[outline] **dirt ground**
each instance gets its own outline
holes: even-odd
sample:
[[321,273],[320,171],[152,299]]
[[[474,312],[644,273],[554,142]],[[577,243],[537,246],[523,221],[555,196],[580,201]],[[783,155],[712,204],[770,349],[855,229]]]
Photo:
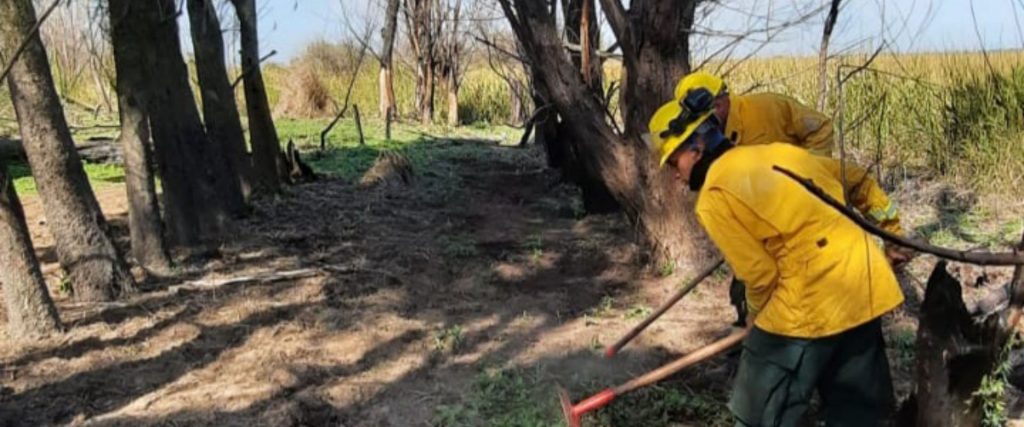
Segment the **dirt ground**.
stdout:
[[[451,154],[430,160],[412,184],[363,189],[353,183],[331,178],[291,188],[275,200],[262,200],[214,258],[182,262],[175,277],[147,282],[143,293],[126,302],[101,305],[77,305],[62,292],[43,212],[37,198],[25,199],[30,225],[63,319],[71,332],[35,347],[0,347],[0,425],[257,425],[426,426],[447,424],[438,415],[473,398],[481,373],[511,369],[531,371],[542,389],[535,400],[554,402],[553,383],[566,384],[576,399],[660,364],[727,333],[734,314],[727,298],[727,275],[718,275],[681,303],[614,360],[601,359],[601,350],[663,301],[686,278],[684,273],[641,271],[638,250],[628,226],[618,217],[580,218],[572,189],[555,185],[534,151],[450,141],[440,148]],[[673,381],[675,388],[712,388],[719,398],[726,389],[735,364],[724,358],[698,366]],[[123,243],[126,208],[122,187],[108,187],[97,194]],[[890,344],[900,393],[908,391],[909,366],[897,346]],[[913,333],[912,317],[899,313],[888,320],[890,333]],[[659,425],[707,425],[700,418],[682,416]],[[464,425],[514,425],[482,418]],[[301,279],[274,279],[282,273],[297,273]],[[224,284],[217,279],[242,279]]]

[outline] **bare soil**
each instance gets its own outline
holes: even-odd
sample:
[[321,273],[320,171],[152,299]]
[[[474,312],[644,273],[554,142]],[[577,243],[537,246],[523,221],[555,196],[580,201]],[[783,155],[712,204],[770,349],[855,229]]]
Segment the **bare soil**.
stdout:
[[[259,201],[254,212],[211,259],[182,261],[175,277],[147,281],[144,292],[123,303],[78,306],[62,292],[43,209],[35,197],[24,200],[31,228],[68,333],[34,347],[0,347],[0,425],[262,425],[433,426],[438,407],[466,400],[476,376],[488,369],[533,368],[546,384],[566,383],[576,400],[595,391],[579,384],[615,384],[727,334],[735,313],[728,303],[726,275],[716,276],[666,315],[614,360],[603,360],[600,352],[651,309],[658,306],[686,277],[684,271],[662,278],[640,268],[640,254],[627,224],[619,216],[576,218],[572,190],[555,184],[533,151],[489,146],[428,163],[412,185],[365,188],[334,178],[294,187],[278,198]],[[734,364],[725,359],[698,366],[675,380],[678,387],[727,386]],[[126,208],[122,187],[110,187],[97,194],[123,245]],[[909,390],[909,367],[896,349],[890,351],[901,395]],[[912,315],[890,315],[889,330],[914,333]],[[274,273],[308,270],[304,279],[268,280]],[[257,278],[217,286],[214,279]],[[677,425],[704,425],[699,419],[679,419]],[[187,281],[194,286],[169,291]]]
[[[147,291],[123,304],[77,305],[63,294],[43,210],[35,196],[24,201],[32,234],[69,333],[34,347],[5,346],[0,351],[0,425],[311,425],[390,426],[431,425],[436,406],[461,400],[472,386],[473,378],[486,368],[536,366],[549,380],[572,384],[582,381],[611,384],[693,349],[727,331],[730,312],[723,286],[709,285],[701,295],[682,304],[612,362],[601,360],[600,349],[638,320],[623,317],[628,308],[659,305],[681,278],[649,278],[639,268],[637,248],[625,223],[616,217],[575,218],[572,190],[552,183],[531,151],[489,146],[490,155],[457,157],[419,175],[414,185],[368,189],[335,178],[295,187],[277,199],[260,201],[253,217],[240,224],[234,240],[219,247],[219,256],[200,262],[183,262],[176,277],[148,282]],[[315,274],[299,280],[251,281],[168,294],[166,288],[185,282],[270,274],[312,268]],[[98,193],[102,208],[123,242],[126,207],[122,187],[110,187]],[[574,390],[577,396],[595,390]]]

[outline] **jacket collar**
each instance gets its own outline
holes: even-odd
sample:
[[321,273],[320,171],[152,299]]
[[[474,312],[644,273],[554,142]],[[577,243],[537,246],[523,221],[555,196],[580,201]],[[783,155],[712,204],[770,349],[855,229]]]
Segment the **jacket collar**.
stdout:
[[733,142],[734,145],[739,145],[742,138],[742,134],[741,130],[743,126],[741,112],[745,104],[745,100],[743,96],[735,95],[730,95],[730,106],[725,128],[724,133],[726,138]]

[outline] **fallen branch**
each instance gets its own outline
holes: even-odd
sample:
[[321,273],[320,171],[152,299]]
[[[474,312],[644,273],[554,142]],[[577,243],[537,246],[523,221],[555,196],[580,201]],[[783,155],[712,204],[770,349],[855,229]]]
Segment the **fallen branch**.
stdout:
[[970,252],[945,248],[905,238],[886,231],[863,217],[834,198],[819,187],[810,179],[802,177],[787,169],[777,166],[773,166],[774,170],[779,172],[794,180],[814,195],[838,211],[864,229],[888,242],[946,259],[961,262],[979,265],[1019,266],[1024,264],[1024,252],[1018,251],[998,253],[980,252]]
[[264,62],[272,56],[276,55],[277,51],[273,50],[261,58],[260,58],[256,66],[249,69],[243,71],[234,81],[231,85],[232,89],[236,88],[243,78],[250,74]]
[[288,271],[269,273],[256,275],[207,280],[190,281],[183,284],[169,287],[167,292],[170,294],[176,294],[182,291],[201,290],[206,290],[213,289],[229,285],[252,282],[271,282],[283,280],[291,280],[315,276],[323,273],[320,269],[308,268]]

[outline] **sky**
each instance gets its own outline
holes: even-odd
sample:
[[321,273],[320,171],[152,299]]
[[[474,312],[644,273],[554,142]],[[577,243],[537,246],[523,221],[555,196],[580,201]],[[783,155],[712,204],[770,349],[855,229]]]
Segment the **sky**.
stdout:
[[[871,51],[884,40],[890,50],[900,52],[937,51],[945,50],[1016,49],[1024,47],[1024,38],[1017,20],[1024,20],[1024,0],[844,0],[833,38],[832,51]],[[699,12],[700,29],[717,32],[739,33],[757,30],[748,42],[741,43],[733,55],[815,55],[819,46],[826,0],[719,0],[711,10]],[[286,62],[298,55],[306,44],[316,39],[339,40],[350,35],[349,26],[361,29],[367,21],[379,23],[380,0],[258,0],[261,52],[277,51],[271,62]],[[763,41],[770,34],[762,29],[766,26],[779,27],[799,16],[809,16],[808,20],[782,31],[772,31],[769,43]],[[706,45],[710,51],[733,38],[726,36],[710,37]],[[187,35],[187,17],[179,18],[183,33]],[[192,51],[188,36],[182,38],[186,45],[184,50]],[[497,0],[475,0],[493,2]]]

